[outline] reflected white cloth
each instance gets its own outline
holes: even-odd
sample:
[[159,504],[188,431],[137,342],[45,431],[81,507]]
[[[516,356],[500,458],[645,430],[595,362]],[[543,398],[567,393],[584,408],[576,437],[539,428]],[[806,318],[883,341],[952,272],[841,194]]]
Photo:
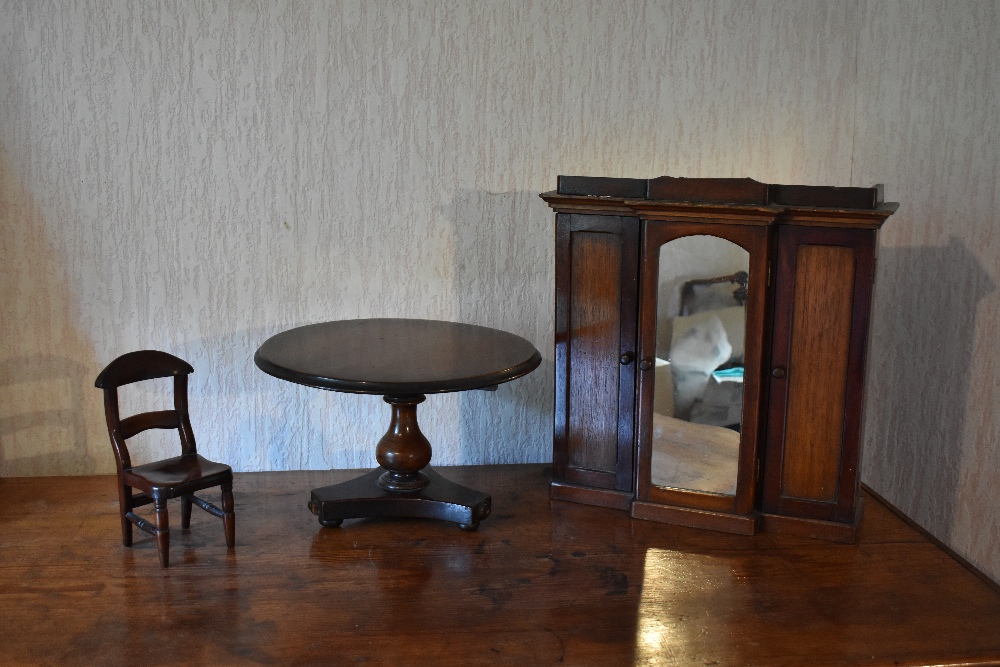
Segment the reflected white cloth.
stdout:
[[721,320],[718,316],[712,314],[703,321],[682,331],[675,330],[669,360],[678,369],[698,371],[707,375],[721,366],[729,360],[733,349]]
[[745,330],[746,310],[741,305],[709,311],[701,312],[692,315],[675,317],[670,326],[672,345],[691,329],[705,322],[712,317],[718,317],[723,327],[727,340],[732,347],[731,353],[728,360],[723,362],[731,361],[738,364],[743,362],[745,343]]

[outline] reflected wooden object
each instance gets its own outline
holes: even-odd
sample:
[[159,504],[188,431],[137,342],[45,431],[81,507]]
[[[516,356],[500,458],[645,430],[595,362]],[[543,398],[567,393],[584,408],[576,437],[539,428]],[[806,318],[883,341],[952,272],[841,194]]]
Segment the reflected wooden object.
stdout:
[[733,300],[739,305],[745,305],[747,297],[748,275],[747,271],[739,271],[733,274],[714,278],[689,280],[685,283],[681,293],[681,300],[680,315],[689,315],[694,313],[692,305],[696,298],[695,294],[699,287],[731,283],[736,286],[732,293]]
[[[882,201],[882,189],[764,184],[748,179],[616,179],[560,176],[558,190],[540,195],[556,212],[556,375],[552,497],[629,510],[633,516],[747,534],[760,528],[852,542],[860,519],[859,469],[865,359],[878,230],[899,205]],[[737,452],[733,461],[730,433],[665,439],[657,414],[713,425],[692,407],[702,394],[686,392],[678,361],[665,354],[681,317],[696,316],[686,305],[664,318],[659,290],[666,274],[685,282],[682,302],[721,287],[734,304],[745,308],[743,349],[742,415],[714,426],[739,430]],[[724,246],[739,247],[749,257],[745,268],[699,260],[698,270],[684,273],[677,255],[661,254],[661,249],[699,237],[712,237]],[[674,396],[657,390],[674,382]],[[661,367],[666,360],[673,364],[672,375]]]
[[658,486],[700,490],[709,493],[729,495],[735,494],[740,441],[739,433],[728,429],[695,423],[653,413],[652,450],[650,472],[654,484]]

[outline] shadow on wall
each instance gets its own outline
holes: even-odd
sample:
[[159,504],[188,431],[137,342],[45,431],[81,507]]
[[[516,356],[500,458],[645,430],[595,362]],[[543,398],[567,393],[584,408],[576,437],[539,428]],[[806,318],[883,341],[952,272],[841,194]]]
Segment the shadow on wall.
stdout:
[[285,330],[318,321],[312,319],[260,328],[242,329],[188,341],[171,352],[186,359],[196,369],[190,381],[192,419],[200,453],[227,462],[238,470],[316,470],[334,468],[368,468],[374,465],[374,446],[388,425],[388,410],[379,396],[329,392],[299,385],[267,375],[256,366],[253,359],[256,350],[269,337]]
[[989,275],[959,239],[952,237],[947,246],[882,248],[879,253],[880,277],[876,289],[877,318],[887,323],[886,340],[870,349],[866,482],[930,532],[944,540],[952,528],[963,465],[966,412],[971,381],[977,313],[980,301],[996,288]]
[[552,215],[535,192],[520,191],[503,193],[460,190],[446,212],[453,226],[453,302],[456,321],[494,327],[522,336],[534,344],[543,356],[542,364],[526,377],[501,385],[496,392],[461,392],[458,397],[460,463],[494,464],[550,461],[551,455],[552,409],[554,366],[552,355],[554,261]]
[[65,260],[51,241],[42,213],[29,191],[27,178],[15,173],[5,149],[0,146],[0,263],[4,274],[0,290],[0,477],[113,472],[113,462],[109,443],[88,442],[88,431],[99,431],[103,422],[102,401],[93,384],[98,369],[93,350],[76,329],[73,319],[79,309],[63,271]]
[[4,476],[44,475],[49,474],[94,474],[98,462],[88,453],[86,411],[92,408],[86,394],[87,384],[93,385],[90,369],[71,358],[42,354],[0,361],[0,390],[4,395],[4,410],[0,420],[0,459]]

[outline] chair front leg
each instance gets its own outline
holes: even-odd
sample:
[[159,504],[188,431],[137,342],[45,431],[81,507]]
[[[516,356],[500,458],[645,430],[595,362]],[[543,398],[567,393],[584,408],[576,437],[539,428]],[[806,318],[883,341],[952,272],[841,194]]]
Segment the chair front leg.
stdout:
[[234,501],[232,490],[232,483],[221,485],[223,518],[225,535],[227,546],[231,549],[235,547],[235,524]]
[[122,542],[124,547],[131,547],[133,542],[132,522],[128,519],[127,514],[132,511],[132,488],[124,484],[119,479],[119,489],[120,515],[122,535]]
[[184,495],[181,499],[181,525],[182,529],[189,529],[190,525],[192,510],[192,500],[190,495]]
[[156,498],[154,502],[155,504],[155,517],[156,539],[159,558],[162,567],[168,567],[169,561],[169,547],[170,535],[168,519],[167,502],[166,498]]

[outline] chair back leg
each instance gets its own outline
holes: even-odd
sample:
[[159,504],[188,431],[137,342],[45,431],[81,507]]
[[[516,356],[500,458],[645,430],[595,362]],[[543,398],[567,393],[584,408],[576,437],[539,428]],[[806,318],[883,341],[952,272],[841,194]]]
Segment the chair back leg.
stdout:
[[184,495],[181,499],[181,525],[182,529],[189,529],[190,525],[192,509],[192,500],[190,495]]
[[223,519],[225,535],[227,546],[231,549],[235,547],[235,524],[234,501],[232,490],[232,483],[221,484]]
[[155,501],[155,522],[157,549],[161,566],[165,569],[169,564],[169,547],[170,535],[168,518],[167,503],[166,498],[157,498]]

